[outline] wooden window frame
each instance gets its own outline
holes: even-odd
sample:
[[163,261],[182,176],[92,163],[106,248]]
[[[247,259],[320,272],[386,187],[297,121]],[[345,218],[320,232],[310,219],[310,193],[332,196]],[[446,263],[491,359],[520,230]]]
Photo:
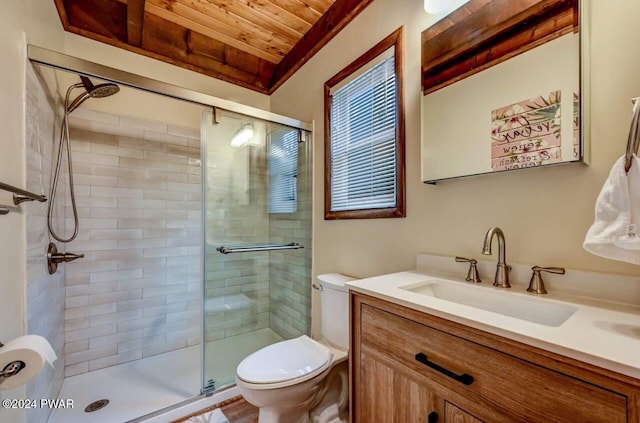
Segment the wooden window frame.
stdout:
[[[325,220],[388,218],[401,218],[406,216],[405,185],[405,121],[404,98],[404,28],[400,27],[327,81],[324,86],[324,147],[325,163],[324,174],[324,190]],[[396,161],[396,206],[389,208],[376,208],[357,210],[331,211],[331,100],[331,89],[345,79],[380,55],[391,47],[394,47],[394,69],[396,76]]]

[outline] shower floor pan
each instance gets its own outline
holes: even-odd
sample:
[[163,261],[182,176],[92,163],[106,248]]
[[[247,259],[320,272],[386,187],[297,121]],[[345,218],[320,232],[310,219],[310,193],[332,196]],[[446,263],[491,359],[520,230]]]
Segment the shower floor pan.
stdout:
[[[199,395],[201,379],[200,370],[200,346],[194,346],[71,377],[65,379],[59,396],[60,399],[73,399],[74,407],[70,409],[54,409],[47,423],[124,423],[168,407]],[[234,380],[236,366],[243,357],[264,346],[282,339],[269,328],[255,331],[207,343],[208,356],[205,360],[208,376],[220,380]],[[84,408],[93,403],[105,399],[110,400],[107,406],[87,414]],[[163,420],[156,418],[154,422]]]

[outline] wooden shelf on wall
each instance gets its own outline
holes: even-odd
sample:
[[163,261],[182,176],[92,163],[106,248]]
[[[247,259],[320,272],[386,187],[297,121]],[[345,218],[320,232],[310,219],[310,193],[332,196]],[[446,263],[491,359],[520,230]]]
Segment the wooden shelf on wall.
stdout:
[[561,36],[578,30],[578,0],[472,0],[432,26],[422,32],[422,90],[425,95],[435,91]]

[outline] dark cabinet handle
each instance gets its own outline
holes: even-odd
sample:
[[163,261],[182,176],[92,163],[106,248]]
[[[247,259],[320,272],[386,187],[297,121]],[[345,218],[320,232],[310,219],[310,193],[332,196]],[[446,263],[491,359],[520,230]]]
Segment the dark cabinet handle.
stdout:
[[467,386],[473,384],[474,378],[470,375],[465,373],[460,375],[457,374],[433,362],[428,360],[427,356],[423,353],[417,353],[414,358],[419,362],[459,382]]
[[427,417],[427,423],[438,423],[438,421],[439,417],[437,412],[431,412]]

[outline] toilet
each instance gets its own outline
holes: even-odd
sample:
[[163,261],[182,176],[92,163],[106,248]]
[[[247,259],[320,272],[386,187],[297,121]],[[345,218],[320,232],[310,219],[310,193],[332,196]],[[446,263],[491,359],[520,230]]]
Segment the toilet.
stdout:
[[348,291],[345,283],[355,279],[341,274],[324,274],[317,277],[318,284],[313,287],[319,289],[321,296],[322,330],[323,336],[319,342],[305,335],[292,339],[279,342],[258,350],[243,360],[237,367],[236,382],[240,392],[248,402],[259,408],[259,423],[346,423],[348,419],[348,361],[349,329]]

